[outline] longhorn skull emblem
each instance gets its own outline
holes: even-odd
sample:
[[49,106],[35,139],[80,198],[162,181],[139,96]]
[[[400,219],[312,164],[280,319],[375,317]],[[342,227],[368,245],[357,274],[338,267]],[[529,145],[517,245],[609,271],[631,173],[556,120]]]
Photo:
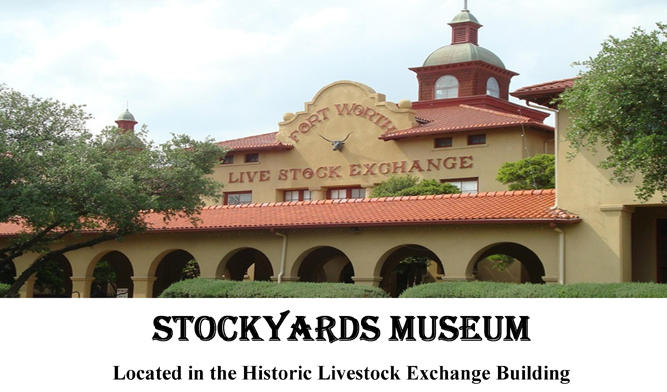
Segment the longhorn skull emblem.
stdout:
[[321,135],[318,136],[322,137],[325,140],[331,143],[333,147],[333,151],[342,151],[342,150],[344,146],[345,142],[353,132],[350,132],[344,139],[340,140],[330,140],[325,137]]

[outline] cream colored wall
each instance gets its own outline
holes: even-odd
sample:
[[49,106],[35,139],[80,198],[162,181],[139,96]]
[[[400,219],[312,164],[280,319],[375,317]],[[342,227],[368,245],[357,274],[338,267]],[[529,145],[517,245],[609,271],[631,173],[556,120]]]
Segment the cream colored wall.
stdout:
[[[420,245],[434,252],[443,263],[446,280],[461,280],[472,279],[472,266],[481,253],[493,245],[505,242],[518,243],[534,251],[544,264],[547,281],[557,280],[558,268],[558,236],[547,224],[535,225],[457,225],[390,227],[362,227],[354,234],[347,228],[295,230],[279,231],[288,236],[284,282],[296,280],[301,261],[311,252],[320,247],[327,246],[341,250],[353,264],[355,282],[378,285],[383,262],[397,248],[404,245]],[[272,265],[275,278],[279,274],[283,238],[267,230],[263,231],[246,231],[182,233],[149,233],[128,237],[121,242],[111,241],[92,247],[71,252],[66,255],[72,266],[74,289],[86,297],[90,296],[90,287],[95,263],[110,251],[118,251],[127,256],[133,267],[134,292],[136,297],[151,296],[155,271],[162,258],[174,249],[188,251],[199,263],[202,277],[219,278],[225,262],[239,249],[253,248],[265,253]],[[36,255],[27,255],[16,261],[18,274],[36,259]]]
[[[567,227],[567,263],[566,282],[616,282],[638,280],[648,281],[655,279],[655,245],[647,238],[655,236],[655,217],[650,218],[646,216],[632,218],[636,209],[649,205],[660,205],[660,197],[656,196],[644,204],[638,201],[634,194],[635,188],[640,182],[640,178],[629,184],[610,183],[611,172],[598,167],[599,162],[604,159],[605,153],[602,149],[596,154],[589,151],[582,151],[574,159],[568,159],[568,154],[572,151],[568,142],[564,141],[565,135],[570,124],[568,111],[560,111],[559,118],[557,168],[558,172],[557,185],[557,193],[558,207],[579,215],[583,220],[580,224]],[[645,246],[653,246],[652,250],[640,251]],[[633,233],[633,218],[635,228]]]
[[[402,108],[384,100],[383,96],[360,84],[352,82],[338,82],[322,89],[311,102],[306,103],[304,112],[285,115],[288,120],[281,122],[277,140],[295,145],[293,150],[259,152],[259,163],[219,165],[213,177],[225,185],[225,192],[253,191],[252,203],[283,201],[283,190],[298,189],[323,190],[315,198],[326,198],[326,188],[360,186],[369,189],[393,175],[412,175],[435,180],[479,177],[480,191],[503,191],[507,187],[495,181],[498,168],[505,162],[518,160],[526,156],[543,153],[554,135],[518,127],[415,137],[392,141],[384,141],[377,138],[392,126],[401,129],[414,127],[414,111],[402,103]],[[375,115],[357,116],[337,113],[343,103],[351,107],[353,103]],[[467,135],[486,133],[487,145],[467,146]],[[453,136],[453,147],[434,149],[434,138]],[[332,145],[320,136],[333,140],[343,140],[348,134],[350,135],[342,151],[332,151]],[[429,158],[434,162],[447,162],[447,168],[441,163],[437,169],[428,165]],[[391,125],[382,126],[386,122],[370,120],[383,116],[391,121]],[[235,154],[235,162],[243,162],[243,152]]]

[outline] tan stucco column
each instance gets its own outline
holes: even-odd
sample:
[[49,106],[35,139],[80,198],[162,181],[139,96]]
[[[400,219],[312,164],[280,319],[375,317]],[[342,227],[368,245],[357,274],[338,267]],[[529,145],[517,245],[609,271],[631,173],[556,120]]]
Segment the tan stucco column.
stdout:
[[21,298],[33,298],[34,296],[34,289],[35,283],[37,279],[36,275],[32,274],[34,275],[30,276],[23,286],[19,289],[19,294]]
[[72,282],[72,291],[71,298],[90,298],[91,294],[91,285],[95,278],[93,277],[74,277],[74,276],[70,278]]
[[444,265],[445,274],[438,276],[440,281],[445,282],[451,282],[470,281],[475,280],[471,273],[469,276],[467,273],[468,261],[464,260],[465,261],[454,263],[456,262],[450,262]]
[[201,260],[197,259],[197,263],[199,264],[200,272],[200,278],[204,278],[213,279],[217,278],[216,274],[219,262],[219,258],[209,260]]
[[157,279],[157,277],[147,276],[132,276],[132,280],[134,284],[133,298],[151,298],[152,296],[154,283]]
[[359,277],[355,276],[352,278],[355,284],[371,286],[375,287],[379,287],[381,280],[382,282],[382,277],[378,276],[370,277]]
[[632,242],[631,225],[631,221],[634,208],[621,205],[600,205],[600,209],[606,216],[607,233],[617,233],[617,235],[609,238],[608,245],[618,257],[618,264],[617,269],[619,282],[628,282],[632,281],[632,250],[631,246]]

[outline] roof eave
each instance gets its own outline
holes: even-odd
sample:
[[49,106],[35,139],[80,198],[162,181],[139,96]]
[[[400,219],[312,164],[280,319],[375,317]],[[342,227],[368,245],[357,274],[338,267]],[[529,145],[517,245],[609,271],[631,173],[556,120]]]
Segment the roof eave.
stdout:
[[553,132],[555,129],[549,125],[534,123],[515,123],[511,124],[495,124],[455,128],[435,128],[437,129],[418,131],[418,127],[416,133],[404,134],[399,133],[405,131],[396,131],[397,135],[385,134],[378,136],[378,139],[385,141],[396,140],[422,136],[429,136],[441,134],[462,132],[495,129],[523,126],[540,130]]
[[171,228],[149,229],[146,233],[152,234],[169,233],[206,232],[221,232],[255,230],[268,230],[277,229],[286,230],[336,228],[370,227],[425,226],[459,225],[510,224],[575,224],[581,222],[582,218],[545,218],[529,219],[509,218],[507,219],[502,218],[498,219],[476,219],[454,220],[435,220],[414,222],[410,221],[382,222],[335,223],[327,224],[320,223],[291,225],[274,225],[254,226],[232,227],[213,227]]

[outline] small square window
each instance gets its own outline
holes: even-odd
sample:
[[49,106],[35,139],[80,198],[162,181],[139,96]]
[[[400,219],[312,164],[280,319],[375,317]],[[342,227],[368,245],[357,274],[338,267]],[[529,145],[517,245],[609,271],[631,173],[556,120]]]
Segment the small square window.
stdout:
[[441,138],[436,138],[434,141],[434,147],[437,148],[441,148],[452,147],[453,143],[453,138],[451,137],[445,137]]
[[479,145],[486,144],[486,135],[484,134],[479,134],[475,135],[469,135],[468,138],[468,145]]
[[299,201],[299,191],[285,191],[284,194],[284,201],[287,202]]
[[254,153],[252,154],[246,154],[245,157],[245,162],[248,163],[255,162],[259,162],[259,155],[258,153]]
[[361,199],[365,197],[365,189],[361,188],[357,189],[356,188],[350,190],[350,194],[349,198],[354,199]]
[[451,179],[443,180],[440,182],[448,183],[456,186],[460,189],[462,193],[477,193],[479,189],[479,182],[478,178],[467,178],[463,179]]
[[221,163],[222,164],[233,164],[234,162],[234,156],[232,155],[226,154]]
[[247,204],[251,203],[252,197],[252,192],[239,192],[237,193],[229,193],[225,194],[226,205],[230,205]]
[[330,190],[330,199],[346,199],[347,197],[347,189],[334,189]]
[[329,199],[360,199],[365,197],[365,189],[361,188],[341,188],[337,189],[329,189]]
[[289,191],[284,191],[284,201],[286,202],[301,201],[305,201],[312,200],[312,194],[310,190],[291,190]]

